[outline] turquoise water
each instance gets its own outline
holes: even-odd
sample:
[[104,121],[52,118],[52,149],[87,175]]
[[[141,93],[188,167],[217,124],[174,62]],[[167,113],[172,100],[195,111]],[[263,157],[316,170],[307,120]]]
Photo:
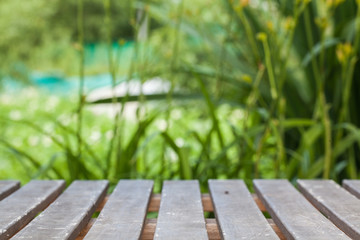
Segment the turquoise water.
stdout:
[[[75,76],[73,77],[69,77],[49,76],[37,74],[38,75],[33,75],[33,83],[39,88],[46,91],[57,94],[67,94],[77,92],[79,88],[79,77]],[[101,74],[90,76],[86,76],[84,79],[84,87],[86,92],[102,87],[107,86],[111,86],[112,82],[111,75],[107,73]]]
[[[70,94],[77,93],[79,88],[79,77],[76,76],[72,77],[65,77],[60,75],[56,75],[40,73],[35,73],[31,75],[31,84],[30,86],[34,86],[40,90],[46,92],[53,94],[60,95],[66,95]],[[107,73],[103,74],[88,76],[86,76],[84,80],[84,86],[85,92],[90,92],[90,91],[98,88],[112,85],[111,75]],[[30,85],[25,85],[16,81],[9,79],[5,79],[4,90],[9,92],[14,91],[28,87]],[[119,82],[119,80],[116,81]]]
[[[73,94],[78,92],[80,79],[79,76],[66,76],[60,73],[54,73],[34,72],[30,74],[30,84],[41,90],[48,92],[52,94],[63,95]],[[87,44],[85,47],[85,68],[90,68],[99,64],[107,63],[107,46],[104,44]],[[85,76],[84,81],[84,87],[86,92],[102,87],[112,85],[111,75],[107,73]],[[133,49],[133,42],[129,42],[121,46],[115,42],[112,46],[113,55],[115,55],[120,53],[123,58],[129,58]],[[29,86],[9,78],[4,80],[4,87],[6,91],[15,91]],[[119,82],[125,77],[116,80]]]

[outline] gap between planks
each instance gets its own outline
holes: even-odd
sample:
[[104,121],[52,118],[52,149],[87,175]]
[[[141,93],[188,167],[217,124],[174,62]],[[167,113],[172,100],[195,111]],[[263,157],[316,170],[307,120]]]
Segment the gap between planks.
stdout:
[[[157,218],[151,219],[146,219],[144,228],[141,236],[141,240],[148,240],[153,239],[155,233]],[[211,218],[206,219],[206,226],[209,240],[221,240],[221,238],[216,220],[216,219]],[[161,194],[152,194],[150,202],[148,209],[148,212],[158,212],[159,210],[161,198]],[[213,206],[211,198],[209,194],[202,194],[201,198],[204,212],[213,212]],[[82,240],[90,229],[96,220],[95,218],[92,218],[76,239],[77,240]],[[283,235],[272,219],[267,219],[270,225],[274,230],[281,240],[286,239]],[[266,209],[256,194],[252,194],[252,196],[257,205],[262,212],[266,212]],[[100,212],[106,203],[110,195],[107,195],[98,207],[96,211]]]

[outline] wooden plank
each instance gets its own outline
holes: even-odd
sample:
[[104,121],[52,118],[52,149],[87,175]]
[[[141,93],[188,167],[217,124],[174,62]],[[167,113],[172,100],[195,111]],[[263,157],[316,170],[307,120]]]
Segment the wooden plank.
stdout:
[[61,180],[53,181],[46,181],[32,180],[26,185],[0,202],[0,240],[8,239],[33,219],[37,214],[48,206],[62,191],[65,187],[65,182]]
[[[147,219],[145,222],[145,227],[140,239],[143,240],[153,240],[154,238],[157,223],[157,219]],[[209,240],[221,240],[221,239],[217,225],[216,220],[214,219],[205,219],[207,232],[208,234]]]
[[158,240],[162,239],[169,240],[169,239],[176,240],[184,239],[185,240],[197,240],[208,239],[203,210],[201,203],[201,198],[199,184],[195,179],[190,181],[165,181],[163,187],[159,212],[157,225],[154,239]]
[[350,193],[331,180],[299,180],[297,181],[299,189],[312,204],[322,212],[336,225],[349,236],[354,239],[360,239],[360,200]]
[[19,189],[20,187],[20,183],[19,181],[3,180],[1,181],[0,182],[0,201],[8,196],[12,193]]
[[32,239],[41,240],[56,239],[60,240],[75,239],[82,229],[86,226],[97,206],[105,196],[108,185],[108,181],[104,180],[98,181],[74,181],[59,198],[44,211],[13,238],[13,240],[24,239]]
[[84,239],[89,240],[99,239],[104,240],[111,240],[116,239],[121,240],[136,240],[140,238],[144,224],[151,195],[153,186],[153,181],[147,180],[120,180],[120,181],[104,207],[94,225]]
[[254,180],[254,187],[260,198],[276,224],[287,239],[325,240],[332,239],[350,239],[325,217],[313,206],[286,180]]
[[358,198],[360,198],[360,180],[343,180],[343,187],[352,194]]
[[[153,240],[156,228],[157,219],[153,218],[155,219],[146,219],[144,229],[141,235],[140,240]],[[221,240],[221,238],[216,220],[214,219],[205,219],[206,223],[206,227],[209,239],[210,240]],[[77,240],[82,240],[91,228],[95,222],[96,218],[92,218],[89,222],[87,226],[84,228],[76,239]],[[286,240],[286,239],[272,220],[273,219],[267,219],[268,222],[277,234],[281,240]]]
[[209,189],[213,201],[215,213],[219,228],[223,239],[260,239],[258,240],[267,239],[279,239],[266,220],[264,216],[257,206],[252,197],[245,184],[242,180],[209,180]]
[[[148,212],[158,212],[159,210],[161,199],[161,194],[152,194],[151,199],[149,205]],[[213,207],[211,199],[209,194],[201,194],[201,198],[203,207],[203,210],[206,212],[213,212]]]
[[[148,209],[148,212],[158,212],[159,210],[161,198],[161,194],[152,194]],[[204,212],[214,212],[213,208],[212,201],[209,194],[203,193],[205,194],[201,194],[201,198]],[[262,212],[266,211],[265,207],[262,204],[260,200],[257,196],[256,194],[251,194],[254,200],[258,207]],[[97,211],[101,211],[101,210],[107,201],[109,197],[110,196],[106,196],[104,200],[99,206],[97,210]]]

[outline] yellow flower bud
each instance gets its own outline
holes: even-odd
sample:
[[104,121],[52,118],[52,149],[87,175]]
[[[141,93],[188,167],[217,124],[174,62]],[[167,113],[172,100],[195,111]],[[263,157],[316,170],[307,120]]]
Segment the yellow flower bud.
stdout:
[[273,32],[274,31],[274,27],[272,22],[271,21],[267,21],[266,23],[267,29],[270,31],[268,32]]
[[267,39],[267,34],[263,32],[259,32],[261,33],[258,33],[256,37],[257,37],[258,40],[262,41],[266,41]]
[[327,28],[328,26],[328,19],[324,17],[319,17],[315,19],[315,22],[318,27],[323,30]]
[[344,43],[342,44],[338,44],[336,48],[336,53],[338,61],[342,64],[345,64],[353,53],[353,48],[351,44],[349,43]]
[[293,18],[291,17],[287,17],[285,21],[285,22],[284,26],[286,31],[291,30],[295,28],[295,22]]
[[349,43],[345,43],[343,46],[343,50],[346,56],[350,56],[352,54],[353,50],[353,48],[351,44]]
[[250,84],[252,83],[252,79],[250,75],[244,74],[241,78],[242,80]]

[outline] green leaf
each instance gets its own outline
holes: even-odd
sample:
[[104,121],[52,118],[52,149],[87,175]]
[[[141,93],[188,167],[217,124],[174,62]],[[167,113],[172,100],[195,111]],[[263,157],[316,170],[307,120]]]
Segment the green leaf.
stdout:
[[[201,99],[203,95],[199,94],[188,94],[174,93],[171,95],[173,99],[186,100]],[[151,101],[166,100],[168,96],[168,92],[163,94],[146,94],[142,96],[148,101]],[[116,102],[122,102],[126,98],[126,102],[138,102],[140,98],[140,95],[132,95],[130,96],[116,97]],[[92,102],[88,102],[88,103],[93,104],[108,104],[106,103],[112,104],[114,99],[111,96],[110,98],[106,98],[97,100]]]
[[181,148],[177,146],[174,140],[165,132],[163,132],[162,135],[165,141],[173,150],[177,155],[179,160],[179,163],[180,175],[182,179],[188,179],[188,180],[192,179],[192,171],[190,166],[188,154],[189,150],[188,148],[184,149]]
[[319,177],[322,172],[323,172],[324,164],[324,158],[322,157],[316,161],[310,168],[306,176],[306,178],[311,179]]
[[[310,63],[313,58],[318,56],[321,53],[322,49],[322,45],[321,43],[317,43],[310,52],[306,54],[302,62],[302,66],[305,67]],[[340,40],[336,38],[328,38],[330,39],[326,39],[323,44],[324,49],[333,47],[339,43],[340,43]]]
[[353,146],[356,142],[360,141],[360,137],[355,134],[351,134],[349,135],[337,142],[336,146],[334,147],[333,156],[335,158],[339,157],[340,156],[348,149]]
[[315,124],[316,122],[314,120],[310,119],[298,119],[294,118],[292,119],[287,119],[283,121],[284,127],[287,128],[291,128],[302,127],[311,126]]

